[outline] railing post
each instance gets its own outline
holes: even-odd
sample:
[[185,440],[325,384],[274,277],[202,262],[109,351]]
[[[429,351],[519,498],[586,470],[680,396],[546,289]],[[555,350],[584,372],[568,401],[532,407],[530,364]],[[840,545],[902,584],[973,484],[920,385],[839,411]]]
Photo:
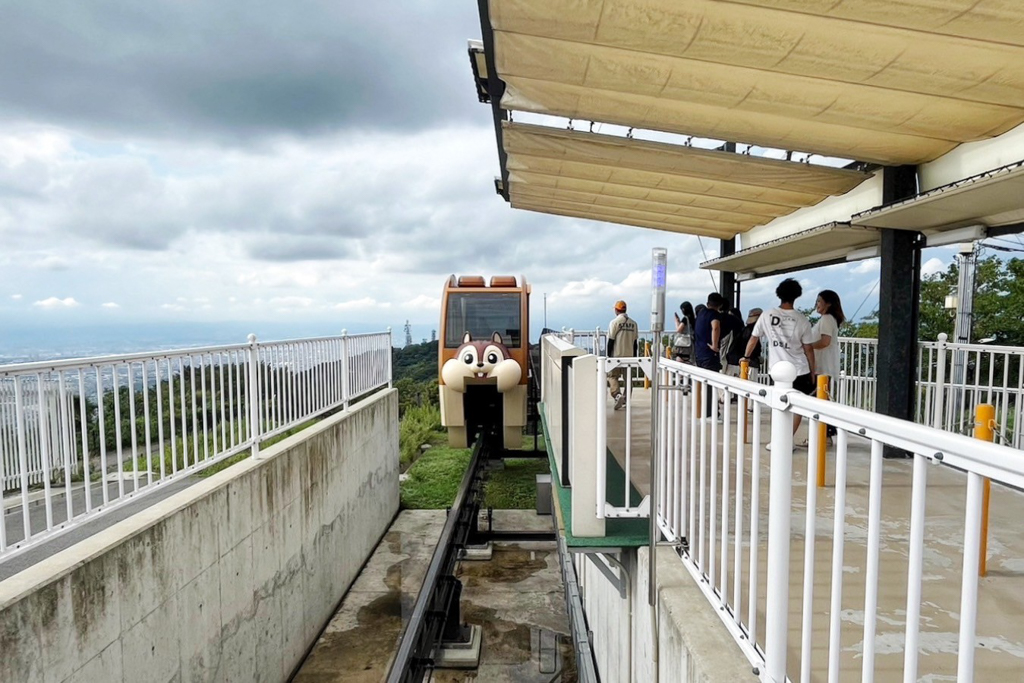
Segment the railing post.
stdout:
[[392,353],[393,344],[392,333],[392,328],[387,326],[388,343],[387,345],[388,349],[387,374],[387,384],[388,388],[393,388],[393,378]]
[[771,420],[769,510],[768,529],[765,662],[768,679],[774,683],[784,683],[786,678],[787,644],[789,609],[791,500],[793,443],[793,421],[787,396],[796,377],[796,369],[791,363],[785,361],[775,364],[770,373],[775,385],[770,391]]
[[249,409],[249,436],[252,452],[252,457],[256,458],[259,454],[260,420],[261,409],[259,383],[259,354],[256,334],[249,334],[248,338],[249,350],[249,379],[247,388]]
[[[749,421],[747,415],[747,400],[745,396],[740,399],[739,406],[739,414],[744,444],[750,443],[749,428]],[[740,379],[749,380],[749,376],[750,364],[748,359],[740,359]]]
[[349,354],[348,350],[349,344],[347,329],[343,329],[341,340],[341,382],[343,405],[343,409],[347,410],[349,406],[350,395],[349,382]]
[[[989,509],[991,482],[988,477],[983,477],[982,482],[982,497],[978,576],[983,577],[987,576],[987,555],[989,516]],[[990,442],[994,441],[995,406],[991,404],[979,404],[976,409],[976,415],[974,431],[974,437],[980,440]]]
[[[822,489],[825,485],[827,426],[823,421],[818,420],[817,428],[818,432],[817,451],[818,466],[817,479],[817,486]],[[827,375],[819,375],[817,378],[817,398],[823,400],[829,400],[828,387],[830,377]]]
[[[607,404],[605,396],[607,371],[606,367],[607,359],[597,354],[596,409],[596,446],[595,450],[596,480],[596,517],[602,521],[605,517],[605,507],[607,486],[606,481],[607,475],[606,468],[607,446]],[[629,484],[627,472],[626,488],[628,493]]]
[[933,403],[933,407],[932,426],[937,429],[943,429],[943,423],[945,384],[945,362],[946,356],[948,335],[941,332],[938,336],[937,363],[935,385],[935,395]]

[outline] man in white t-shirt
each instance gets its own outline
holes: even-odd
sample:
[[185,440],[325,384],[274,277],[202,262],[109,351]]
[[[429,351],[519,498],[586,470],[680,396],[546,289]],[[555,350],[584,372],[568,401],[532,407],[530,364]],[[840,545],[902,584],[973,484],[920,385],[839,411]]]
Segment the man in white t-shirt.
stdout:
[[[815,360],[812,345],[813,336],[811,325],[805,316],[794,308],[794,301],[802,295],[802,287],[795,279],[787,278],[775,289],[781,305],[763,313],[755,324],[751,338],[746,347],[744,359],[748,359],[760,341],[765,344],[767,352],[769,370],[780,361],[789,361],[796,367],[797,377],[793,384],[794,388],[808,395],[813,395],[815,391]],[[801,423],[801,416],[794,415],[794,434]]]

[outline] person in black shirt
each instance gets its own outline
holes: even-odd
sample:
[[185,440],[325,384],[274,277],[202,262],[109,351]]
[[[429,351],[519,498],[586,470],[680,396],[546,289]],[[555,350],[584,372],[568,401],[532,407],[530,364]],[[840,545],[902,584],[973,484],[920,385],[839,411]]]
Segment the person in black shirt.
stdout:
[[[721,310],[726,302],[718,292],[713,292],[708,295],[707,306],[697,313],[695,328],[695,342],[694,355],[697,366],[717,372],[721,371],[720,350],[719,346],[722,332],[721,317]],[[706,416],[711,416],[711,386],[705,385],[704,403]]]

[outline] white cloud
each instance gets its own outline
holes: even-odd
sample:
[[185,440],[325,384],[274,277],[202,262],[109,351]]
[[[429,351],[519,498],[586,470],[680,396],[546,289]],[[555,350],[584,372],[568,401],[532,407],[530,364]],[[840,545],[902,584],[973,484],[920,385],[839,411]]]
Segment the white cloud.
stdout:
[[107,302],[100,305],[104,308],[111,309],[117,309],[121,308],[120,305],[114,302]]
[[924,262],[921,267],[921,275],[924,277],[938,273],[944,272],[946,270],[947,266],[945,262],[939,258],[933,257]]
[[301,308],[307,308],[313,304],[313,299],[308,297],[294,296],[287,296],[285,297],[274,297],[269,300],[269,305],[278,309]]
[[374,299],[370,297],[364,297],[359,299],[335,303],[333,308],[337,310],[353,310],[368,309],[378,305]]
[[878,273],[880,265],[880,260],[876,258],[867,259],[860,262],[849,271],[856,274]]
[[177,304],[173,304],[166,303],[159,306],[163,310],[175,312],[181,312],[187,310],[184,306]]
[[38,260],[32,264],[35,268],[54,271],[61,270],[66,270],[70,268],[71,264],[68,259],[58,256],[51,255]]
[[440,297],[432,297],[422,294],[403,303],[404,306],[417,309],[439,310],[440,306]]
[[67,308],[72,308],[81,305],[74,298],[70,297],[62,299],[55,297],[50,297],[46,299],[34,302],[34,306],[46,309]]
[[24,297],[22,294],[13,294],[9,296],[11,297],[10,298],[14,300],[20,300]]

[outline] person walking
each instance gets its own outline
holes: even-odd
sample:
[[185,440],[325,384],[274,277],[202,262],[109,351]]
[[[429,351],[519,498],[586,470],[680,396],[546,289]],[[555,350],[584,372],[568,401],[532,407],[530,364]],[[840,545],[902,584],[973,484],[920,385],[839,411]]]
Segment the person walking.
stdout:
[[[696,315],[694,357],[697,366],[717,372],[721,372],[720,347],[722,327],[721,318],[721,310],[725,304],[724,297],[717,292],[711,292],[708,296],[706,306]],[[712,413],[711,396],[711,387],[705,383],[704,399],[705,415],[710,417]]]
[[[795,279],[787,278],[775,289],[780,302],[778,306],[761,315],[755,324],[743,358],[749,361],[757,345],[763,342],[767,347],[769,372],[779,362],[788,361],[795,366],[797,373],[793,388],[805,394],[812,395],[815,390],[815,360],[812,345],[813,336],[810,324],[805,316],[794,308],[794,301],[802,295],[802,287]],[[798,430],[802,417],[795,414],[793,420],[793,433]]]
[[723,314],[721,322],[723,329],[722,340],[720,344],[720,357],[723,367],[722,373],[735,377],[739,377],[739,363],[745,348],[742,338],[744,326],[743,316],[740,310],[732,307],[727,313]]
[[[636,322],[627,315],[627,305],[625,301],[618,300],[614,307],[615,316],[609,324],[607,347],[607,355],[612,358],[621,357],[637,357],[638,326]],[[626,393],[629,388],[628,369],[624,367],[618,367],[608,373],[608,380],[611,396],[615,401],[614,410],[620,410],[626,402]],[[625,389],[620,388],[620,382],[623,378],[627,380]]]
[[673,358],[680,362],[693,363],[693,352],[695,316],[692,304],[688,301],[684,301],[680,306],[681,313],[675,313],[676,335],[673,341]]

